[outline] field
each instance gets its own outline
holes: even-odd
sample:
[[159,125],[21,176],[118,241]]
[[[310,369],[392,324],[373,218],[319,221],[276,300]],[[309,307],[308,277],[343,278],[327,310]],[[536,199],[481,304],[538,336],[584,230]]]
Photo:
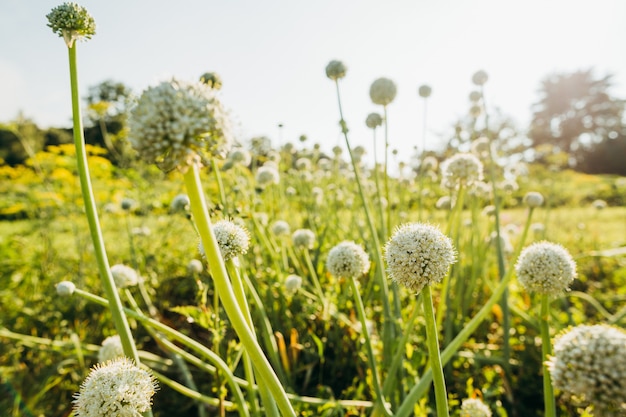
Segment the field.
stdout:
[[[626,320],[626,187],[620,178],[584,175],[565,170],[555,173],[533,164],[516,181],[518,189],[497,187],[504,270],[499,271],[494,212],[484,209],[495,200],[468,192],[459,206],[459,191],[442,189],[437,171],[421,180],[406,168],[393,177],[359,166],[364,200],[360,196],[348,155],[325,155],[306,144],[251,154],[252,160],[245,165],[231,159],[200,171],[212,221],[229,220],[249,231],[250,246],[228,270],[241,277],[258,339],[298,416],[373,415],[379,383],[392,410],[405,410],[406,415],[435,415],[435,392],[429,384],[421,394],[410,397],[430,366],[421,296],[385,277],[384,285],[378,279],[387,269],[378,263],[376,241],[384,245],[398,225],[420,221],[430,223],[451,237],[458,259],[442,282],[431,285],[441,351],[445,350],[484,306],[505,273],[513,268],[521,248],[543,239],[563,245],[576,261],[578,275],[567,291],[551,298],[550,333],[552,337],[569,326],[604,323],[623,327]],[[97,359],[102,340],[117,333],[108,309],[76,294],[70,298],[58,296],[55,287],[61,281],[72,281],[82,291],[104,296],[80,194],[72,146],[61,146],[39,153],[24,167],[1,167],[3,200],[0,204],[0,302],[3,310],[0,320],[0,408],[6,416],[67,416],[71,413],[73,396]],[[91,147],[90,166],[110,265],[125,264],[135,269],[142,278],[139,285],[119,289],[124,304],[196,340],[220,357],[236,378],[252,414],[264,415],[249,384],[243,347],[218,301],[211,268],[197,269],[199,239],[189,207],[171,205],[185,191],[183,175],[176,171],[166,174],[138,162],[127,168],[115,167]],[[503,301],[494,305],[443,366],[450,414],[459,415],[462,399],[479,398],[499,416],[544,416],[540,298],[525,291],[513,275]],[[162,340],[163,333],[130,316],[129,323],[143,363],[155,370],[160,387],[153,399],[154,416],[241,415],[227,374],[179,340],[174,344]],[[331,249],[346,239],[364,247],[372,266],[350,286],[350,279],[331,275],[326,261]],[[590,404],[565,397],[557,390],[557,415],[577,415],[593,411]],[[527,237],[522,241],[529,211],[522,200],[528,191],[542,192],[546,202],[532,211]],[[260,186],[257,169],[270,160],[276,161],[279,182]],[[297,246],[291,235],[299,229],[311,229],[315,238],[310,248]],[[458,204],[437,209],[437,201],[447,194]],[[364,303],[364,322],[360,319],[355,287]],[[278,231],[275,221],[286,221],[290,231]],[[301,277],[301,287],[289,282],[291,274]],[[500,179],[505,169],[491,164]],[[389,200],[382,197],[387,183]]]

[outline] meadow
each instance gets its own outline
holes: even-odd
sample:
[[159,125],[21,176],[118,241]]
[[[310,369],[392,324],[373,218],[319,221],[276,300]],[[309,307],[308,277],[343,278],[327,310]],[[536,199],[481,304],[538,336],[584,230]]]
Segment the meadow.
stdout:
[[[254,154],[246,166],[229,158],[218,170],[201,170],[212,220],[230,219],[250,232],[250,248],[239,257],[239,268],[245,278],[252,315],[262,344],[288,392],[304,398],[293,403],[299,415],[370,415],[373,403],[372,377],[356,311],[347,281],[333,277],[325,266],[329,250],[344,240],[356,241],[373,254],[372,240],[345,154],[325,155],[305,143]],[[71,281],[85,291],[102,294],[73,160],[73,146],[67,145],[42,151],[25,166],[2,168],[3,183],[1,259],[1,318],[2,407],[5,416],[68,416],[73,395],[97,358],[101,342],[116,332],[107,309],[83,299],[58,297],[54,287],[61,281]],[[142,288],[121,289],[123,297],[137,297],[150,315],[209,347],[221,356],[235,374],[243,378],[242,347],[216,300],[209,269],[195,270],[192,260],[203,260],[198,250],[199,239],[187,207],[172,204],[183,190],[180,172],[165,173],[140,163],[120,169],[101,156],[99,148],[90,148],[90,167],[110,263],[130,265],[142,276]],[[623,327],[626,314],[626,267],[624,253],[626,226],[623,180],[564,171],[555,173],[530,164],[527,175],[518,177],[519,189],[502,193],[501,231],[511,248],[519,244],[528,213],[522,199],[528,191],[540,191],[547,201],[533,212],[532,227],[523,245],[545,239],[563,244],[576,260],[579,275],[568,291],[553,300],[551,334],[577,324],[609,323]],[[497,304],[444,368],[451,410],[457,415],[461,399],[479,397],[498,415],[543,416],[541,352],[538,318],[538,297],[527,293],[513,278],[509,287],[506,312]],[[493,203],[492,197],[468,196],[459,218],[450,207],[436,208],[438,200],[452,192],[442,188],[435,172],[422,182],[406,168],[403,177],[389,177],[390,205],[380,205],[373,172],[361,166],[367,202],[375,212],[389,208],[391,226],[422,220],[452,232],[459,259],[450,272],[448,301],[441,300],[441,286],[434,286],[435,311],[446,305],[446,314],[440,318],[442,350],[480,308],[498,283],[497,251],[492,238],[495,218],[483,209]],[[384,377],[396,381],[389,398],[397,407],[428,368],[424,324],[417,295],[389,281],[396,292],[400,332],[391,340],[383,340],[383,307],[373,265],[359,280],[376,359]],[[209,415],[237,415],[225,378],[190,364],[187,370],[198,391],[216,401],[201,406],[163,382],[154,397],[154,415],[200,416],[199,406]],[[137,321],[129,319],[143,361],[170,380],[185,381],[167,348]],[[278,162],[279,182],[261,188],[256,180],[257,169],[270,159]],[[388,375],[385,346],[401,343],[404,358],[396,376]],[[295,247],[290,234],[306,227],[316,236],[311,250]],[[561,398],[557,404],[561,415],[576,415],[586,407]],[[416,416],[434,412],[428,393],[411,407]],[[289,275],[302,277],[300,288],[286,288]],[[506,268],[515,263],[515,251],[504,250]],[[291,231],[276,233],[275,221],[285,221]],[[607,207],[591,204],[601,197],[614,203]],[[506,341],[503,333],[505,318],[510,337]],[[315,280],[321,284],[323,295],[316,293]],[[421,192],[423,208],[417,205]]]

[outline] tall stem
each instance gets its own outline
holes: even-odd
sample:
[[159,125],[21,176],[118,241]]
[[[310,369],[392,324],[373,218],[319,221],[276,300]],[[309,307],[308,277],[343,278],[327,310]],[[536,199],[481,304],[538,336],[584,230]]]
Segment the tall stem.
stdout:
[[448,417],[449,415],[445,382],[442,363],[439,348],[438,337],[432,300],[431,286],[427,285],[422,289],[423,295],[422,299],[426,324],[427,342],[433,378],[436,401],[437,417]]
[[110,303],[109,306],[115,326],[121,340],[125,355],[130,358],[139,366],[140,361],[127,319],[123,311],[123,307],[111,273],[98,217],[96,205],[89,173],[83,130],[79,96],[76,51],[76,41],[69,49],[69,58],[73,124],[73,135],[76,151],[77,167],[86,214],[100,276],[106,296]]
[[554,394],[549,371],[546,364],[548,357],[552,354],[550,334],[549,333],[549,312],[550,306],[549,295],[545,294],[542,294],[541,299],[541,308],[540,327],[542,343],[542,356],[544,403],[545,407],[545,417],[556,417],[556,407]]
[[295,412],[287,397],[286,393],[256,339],[252,333],[238,304],[222,258],[216,238],[212,230],[206,203],[202,189],[197,165],[192,165],[184,175],[185,182],[191,204],[191,209],[199,231],[209,265],[210,265],[213,279],[223,306],[232,324],[244,347],[249,353],[253,364],[259,376],[268,387],[277,403],[279,409],[284,416],[295,416]]

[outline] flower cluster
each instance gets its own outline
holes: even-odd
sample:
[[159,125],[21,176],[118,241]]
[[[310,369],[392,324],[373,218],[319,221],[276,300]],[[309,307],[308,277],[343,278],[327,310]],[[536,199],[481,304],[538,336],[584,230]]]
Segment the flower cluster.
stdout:
[[79,393],[75,394],[74,409],[76,417],[137,416],[151,409],[151,399],[157,388],[156,382],[151,374],[135,365],[129,358],[121,357],[102,364],[97,364],[91,371],[80,387]]
[[543,195],[541,193],[533,191],[530,191],[524,196],[523,201],[529,208],[534,208],[539,207],[543,205],[544,199]]
[[344,241],[332,248],[328,254],[326,266],[329,272],[333,275],[340,278],[351,278],[360,276],[368,272],[371,264],[368,255],[361,246],[351,241]]
[[397,88],[395,84],[392,80],[382,77],[384,78],[379,78],[372,83],[370,87],[370,97],[373,103],[376,104],[385,106],[391,103],[394,99],[397,93]]
[[371,129],[375,129],[377,127],[381,126],[383,122],[383,119],[381,115],[377,113],[374,112],[369,114],[366,118],[366,126]]
[[132,109],[129,121],[129,140],[132,146],[146,162],[154,163],[166,172],[178,167],[184,171],[190,165],[196,163],[203,157],[219,156],[223,158],[230,148],[232,140],[226,112],[212,89],[206,85],[198,83],[192,84],[173,79],[149,88],[143,92],[136,106]]
[[488,406],[479,399],[471,398],[467,398],[462,401],[460,417],[491,417],[492,413]]
[[314,232],[309,229],[297,229],[292,235],[292,241],[294,246],[305,249],[312,249],[314,245],[315,241],[315,236]]
[[257,185],[261,188],[265,188],[271,184],[279,184],[280,177],[277,167],[270,165],[266,164],[258,169],[255,177]]
[[565,394],[586,402],[590,402],[597,408],[626,407],[626,332],[619,328],[607,325],[581,325],[569,329],[557,336],[554,343],[554,353],[547,363],[554,387],[560,390]]
[[453,183],[462,182],[466,184],[470,184],[476,181],[480,181],[482,179],[483,171],[483,165],[477,157],[468,153],[459,153],[443,161],[440,168],[443,176],[443,180],[447,183]]
[[346,76],[347,68],[343,62],[336,60],[331,60],[326,67],[326,74],[329,79],[336,81]]
[[139,277],[136,271],[132,268],[128,266],[121,264],[115,264],[110,269],[115,283],[118,288],[123,288],[131,286],[137,285],[139,281]]
[[525,248],[521,253],[516,263],[515,268],[519,281],[526,290],[530,292],[536,292],[542,294],[557,295],[567,290],[569,286],[576,276],[576,266],[575,262],[567,250],[561,245],[554,243],[543,241],[532,244]]
[[456,255],[451,239],[446,236],[436,227],[421,223],[411,223],[400,226],[385,246],[385,256],[390,276],[394,281],[399,282],[411,290],[419,292],[425,285],[440,282],[447,273],[450,265],[456,261]]
[[110,336],[104,339],[98,352],[98,362],[103,363],[124,356],[123,345],[122,347],[121,339],[119,335],[113,335],[115,336]]
[[[227,261],[236,257],[241,254],[247,253],[250,241],[250,236],[247,230],[228,220],[220,220],[212,226],[213,234],[214,232],[223,259]],[[199,245],[199,250],[202,256],[205,256],[205,250],[201,241]]]
[[72,2],[68,2],[52,9],[50,13],[46,16],[48,20],[48,26],[57,34],[64,39],[68,47],[71,48],[76,40],[81,39],[89,39],[95,34],[96,30],[95,20],[84,7]]

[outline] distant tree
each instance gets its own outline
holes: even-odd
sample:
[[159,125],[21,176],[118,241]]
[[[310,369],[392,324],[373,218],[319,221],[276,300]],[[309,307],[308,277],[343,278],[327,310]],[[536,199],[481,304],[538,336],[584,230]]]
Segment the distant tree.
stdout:
[[544,149],[538,159],[547,156],[545,149],[550,146],[553,153],[566,152],[570,157],[570,165],[581,170],[581,165],[598,146],[608,146],[621,135],[624,129],[624,101],[610,95],[611,75],[595,79],[591,69],[567,74],[556,74],[549,76],[542,81],[540,91],[540,101],[533,106],[534,111],[528,134],[534,147]]
[[33,156],[37,152],[43,149],[45,140],[45,132],[40,129],[33,121],[20,114],[16,119],[6,124],[0,125],[0,161],[10,165],[15,165],[24,163],[28,158]]

